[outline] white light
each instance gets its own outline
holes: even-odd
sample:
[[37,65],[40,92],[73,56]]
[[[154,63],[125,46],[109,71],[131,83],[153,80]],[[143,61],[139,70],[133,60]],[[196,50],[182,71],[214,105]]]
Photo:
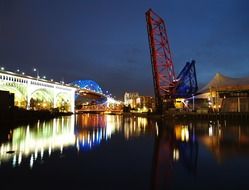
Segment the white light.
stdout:
[[160,135],[159,134],[159,130],[157,122],[156,123],[156,136]]
[[40,151],[41,159],[43,159],[44,151],[43,147],[42,149],[41,147],[41,153]]
[[16,155],[14,155],[12,164],[13,168],[16,164]]
[[18,165],[20,165],[22,160],[22,153],[19,153],[18,161]]
[[211,125],[209,128],[209,136],[213,136],[213,130]]
[[30,168],[34,167],[33,166],[33,160],[34,162],[33,158],[33,154],[32,153],[30,160]]
[[1,67],[2,72],[4,70],[6,69],[3,67]]
[[50,157],[51,154],[51,151],[52,149],[50,144],[48,152]]
[[177,161],[178,159],[179,161],[179,150],[178,149],[174,149],[173,152],[173,159]]

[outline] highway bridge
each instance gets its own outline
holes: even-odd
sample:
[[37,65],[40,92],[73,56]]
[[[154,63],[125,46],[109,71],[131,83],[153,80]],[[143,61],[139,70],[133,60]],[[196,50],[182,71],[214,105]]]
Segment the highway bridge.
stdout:
[[81,80],[75,81],[69,84],[64,84],[64,82],[58,82],[47,80],[42,78],[29,76],[22,74],[4,70],[0,70],[0,91],[7,91],[14,94],[14,105],[21,108],[37,110],[45,110],[58,109],[61,111],[71,112],[75,112],[75,108],[78,111],[96,111],[100,112],[109,111],[117,108],[121,110],[120,106],[121,102],[117,101],[112,98],[107,94],[104,94],[100,86],[95,82],[91,80]]

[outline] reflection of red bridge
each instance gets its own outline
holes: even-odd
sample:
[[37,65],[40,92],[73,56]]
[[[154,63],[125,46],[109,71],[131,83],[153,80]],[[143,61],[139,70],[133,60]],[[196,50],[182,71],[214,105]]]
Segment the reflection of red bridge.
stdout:
[[194,131],[192,126],[182,125],[177,126],[173,126],[165,121],[161,120],[157,122],[158,126],[158,135],[155,140],[154,149],[153,165],[152,186],[152,190],[166,189],[170,189],[173,179],[174,166],[176,162],[181,162],[184,168],[186,169],[194,175],[195,175],[197,167],[198,147],[198,143],[196,139]]

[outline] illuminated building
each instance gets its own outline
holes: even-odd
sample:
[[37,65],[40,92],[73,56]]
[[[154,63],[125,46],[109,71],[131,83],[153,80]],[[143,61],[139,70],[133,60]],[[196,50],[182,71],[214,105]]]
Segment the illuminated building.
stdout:
[[140,102],[140,104],[138,106],[142,111],[147,112],[150,110],[151,111],[153,111],[155,107],[155,101],[153,97],[149,96],[139,96]]
[[131,109],[136,109],[137,111],[144,112],[153,111],[155,107],[155,101],[153,97],[149,96],[139,96],[138,92],[125,92],[124,97],[124,102],[125,106],[130,106]]
[[137,98],[139,98],[139,93],[137,92],[125,92],[124,97],[124,105],[126,106],[130,106],[132,109],[137,107]]

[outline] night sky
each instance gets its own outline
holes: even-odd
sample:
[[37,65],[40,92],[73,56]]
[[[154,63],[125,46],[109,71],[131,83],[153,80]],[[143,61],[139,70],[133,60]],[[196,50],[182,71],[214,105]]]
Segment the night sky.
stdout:
[[67,83],[81,79],[90,79],[96,81],[104,91],[108,90],[115,96],[120,98],[125,91],[137,91],[142,95],[153,95],[153,84],[145,16],[146,11],[151,8],[165,20],[174,64],[176,73],[179,73],[187,61],[196,60],[197,77],[199,85],[207,83],[217,72],[234,77],[242,77],[249,76],[249,0],[243,0],[121,0],[0,0],[0,65],[11,71],[19,69],[30,75],[35,76],[33,68],[39,68],[39,75],[46,75],[48,79],[52,78],[57,81],[63,80]]

